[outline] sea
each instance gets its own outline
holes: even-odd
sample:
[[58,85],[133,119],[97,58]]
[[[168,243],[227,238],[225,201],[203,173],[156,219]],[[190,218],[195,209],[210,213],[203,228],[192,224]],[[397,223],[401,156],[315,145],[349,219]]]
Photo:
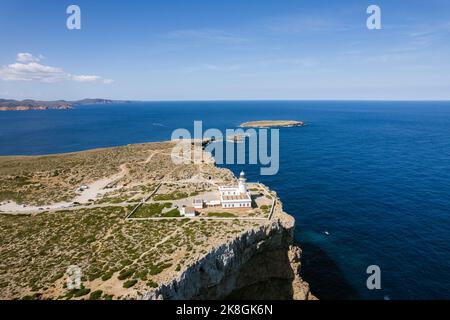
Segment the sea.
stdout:
[[[183,128],[193,131],[194,121],[201,120],[204,130],[214,128],[221,130],[237,128],[241,122],[257,120],[299,120],[307,122],[305,127],[281,128],[279,134],[280,144],[279,171],[276,175],[266,176],[260,175],[260,165],[223,165],[237,174],[244,169],[249,181],[260,181],[276,191],[283,203],[285,211],[296,217],[295,239],[303,250],[302,277],[309,282],[313,293],[321,299],[450,299],[450,102],[331,101],[174,101],[170,102],[141,102],[121,104],[79,106],[72,110],[59,110],[12,112],[0,112],[0,155],[38,155],[77,151],[95,148],[165,140],[169,140],[174,129]],[[367,287],[370,266],[379,268],[379,288]]]

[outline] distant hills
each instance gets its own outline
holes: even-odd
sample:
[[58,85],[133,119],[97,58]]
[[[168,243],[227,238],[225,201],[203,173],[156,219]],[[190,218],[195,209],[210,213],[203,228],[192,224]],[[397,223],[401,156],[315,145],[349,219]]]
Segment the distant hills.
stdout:
[[17,111],[38,110],[61,109],[71,109],[78,105],[102,104],[123,103],[127,103],[130,101],[125,101],[102,99],[86,99],[74,101],[56,100],[58,101],[43,101],[27,99],[22,101],[9,99],[0,99],[0,111]]

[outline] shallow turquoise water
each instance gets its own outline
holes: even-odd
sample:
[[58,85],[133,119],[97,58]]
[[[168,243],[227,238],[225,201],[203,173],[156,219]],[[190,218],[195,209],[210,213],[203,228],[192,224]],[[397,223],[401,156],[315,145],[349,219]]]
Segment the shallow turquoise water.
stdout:
[[[262,119],[299,119],[309,123],[306,127],[280,129],[280,172],[274,176],[259,176],[259,166],[227,166],[237,173],[242,169],[246,170],[249,179],[262,181],[277,192],[283,201],[285,210],[295,216],[297,221],[296,238],[304,248],[303,275],[311,284],[314,293],[323,298],[390,299],[421,299],[450,298],[450,103],[444,102],[241,102],[160,102],[102,106],[85,106],[69,111],[0,112],[0,154],[42,154],[71,151],[149,141],[168,140],[173,129],[181,127],[192,129],[194,120],[203,120],[205,128],[234,128],[241,122]],[[370,265],[379,265],[382,273],[382,290],[370,291],[366,288],[366,268]],[[323,234],[327,230],[330,236]]]

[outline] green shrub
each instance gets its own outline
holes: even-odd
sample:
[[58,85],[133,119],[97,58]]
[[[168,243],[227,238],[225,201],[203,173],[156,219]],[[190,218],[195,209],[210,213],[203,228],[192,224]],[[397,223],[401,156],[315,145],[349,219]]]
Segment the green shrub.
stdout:
[[150,267],[150,275],[156,275],[160,273],[165,269],[170,267],[171,265],[172,264],[168,264],[160,263],[156,265],[151,264]]
[[97,300],[101,298],[103,291],[101,290],[97,290],[93,292],[90,295],[90,300]]
[[162,215],[164,217],[180,217],[181,215],[180,216],[180,211],[177,209],[173,209],[167,212]]
[[123,259],[125,260],[121,260],[120,263],[123,267],[127,266],[133,263],[132,262],[132,261],[128,259]]
[[148,270],[142,270],[144,271],[137,272],[136,275],[139,279],[144,280],[145,280],[148,273]]
[[106,281],[110,279],[112,277],[113,273],[112,271],[109,271],[106,273],[101,277],[102,281]]
[[126,281],[123,285],[124,288],[130,288],[134,286],[138,281],[137,279],[134,279]]
[[74,297],[81,297],[87,295],[91,290],[87,288],[83,288],[76,290],[73,294]]
[[158,201],[177,200],[189,197],[189,194],[188,194],[184,192],[177,191],[167,194],[158,194],[153,197],[153,200]]
[[50,280],[52,283],[55,282],[64,276],[64,273],[62,272],[57,274]]
[[141,206],[134,214],[133,217],[137,218],[141,218],[156,217],[163,215],[162,214],[163,209],[172,207],[172,203],[149,203],[151,204],[146,204]]
[[30,296],[29,295],[22,298],[24,300],[39,300],[42,294],[40,293],[36,293]]
[[230,218],[235,217],[237,216],[233,214],[228,212],[212,212],[208,213],[208,216],[211,217],[215,217]]
[[135,272],[135,270],[134,269],[131,269],[127,270],[122,270],[119,275],[118,278],[120,280],[124,280],[132,276]]
[[151,280],[149,280],[146,284],[148,287],[153,288],[157,288],[159,285],[155,282]]

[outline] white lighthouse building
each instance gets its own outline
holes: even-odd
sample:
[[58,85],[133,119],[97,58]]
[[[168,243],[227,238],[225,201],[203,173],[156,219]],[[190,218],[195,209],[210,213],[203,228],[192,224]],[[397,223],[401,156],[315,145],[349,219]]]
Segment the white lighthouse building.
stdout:
[[245,173],[242,171],[240,175],[239,181],[237,187],[231,187],[227,186],[219,187],[220,197],[222,208],[250,208],[252,203],[250,194],[247,190]]
[[241,194],[247,194],[246,181],[245,173],[242,171],[241,170],[238,186],[240,195]]

